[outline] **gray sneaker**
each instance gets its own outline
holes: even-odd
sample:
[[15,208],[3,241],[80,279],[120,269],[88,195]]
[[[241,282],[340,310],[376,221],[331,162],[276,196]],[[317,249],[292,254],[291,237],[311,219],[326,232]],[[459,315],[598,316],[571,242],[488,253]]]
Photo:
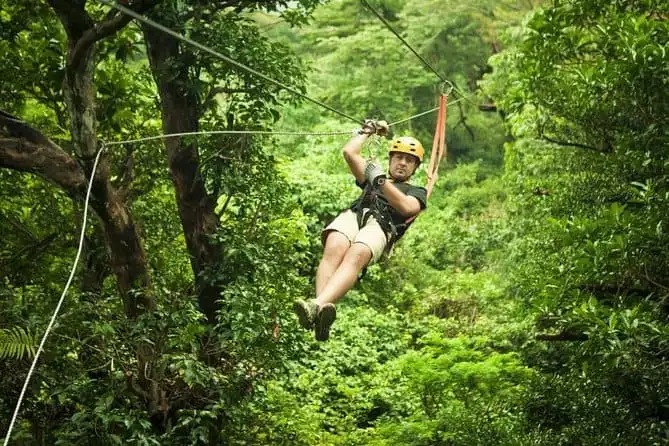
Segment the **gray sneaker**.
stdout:
[[314,324],[319,308],[317,303],[313,300],[306,301],[304,300],[299,300],[294,303],[293,308],[298,317],[299,322],[302,327],[307,330],[311,330],[313,328]]
[[329,303],[322,306],[318,312],[316,316],[315,323],[315,336],[318,341],[327,341],[329,338],[330,327],[334,322],[336,318],[336,309],[334,305]]

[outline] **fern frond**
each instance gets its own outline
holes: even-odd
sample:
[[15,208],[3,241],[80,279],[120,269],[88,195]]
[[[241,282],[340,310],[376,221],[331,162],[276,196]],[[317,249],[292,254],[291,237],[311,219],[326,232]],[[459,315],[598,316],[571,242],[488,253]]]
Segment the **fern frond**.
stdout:
[[19,326],[8,329],[0,329],[0,359],[22,359],[26,356],[33,358],[36,353],[38,342],[37,336],[31,333],[29,329],[25,329]]

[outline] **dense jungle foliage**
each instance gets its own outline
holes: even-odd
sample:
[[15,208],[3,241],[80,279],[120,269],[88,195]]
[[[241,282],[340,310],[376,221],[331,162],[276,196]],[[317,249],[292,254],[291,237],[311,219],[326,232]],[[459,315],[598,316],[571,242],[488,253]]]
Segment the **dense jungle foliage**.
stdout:
[[[320,229],[356,197],[357,189],[340,153],[348,136],[260,136],[217,134],[159,139],[107,146],[94,178],[83,251],[76,276],[29,386],[9,443],[31,445],[531,445],[669,445],[669,2],[650,0],[368,0],[443,77],[457,85],[448,112],[448,153],[430,203],[388,259],[369,268],[367,276],[340,302],[330,341],[321,344],[298,326],[291,302],[314,295],[313,282],[321,252]],[[168,133],[225,130],[323,132],[353,130],[357,125],[215,57],[178,41],[95,0],[0,0],[0,347],[0,436],[5,436],[26,375],[76,256],[87,185],[98,151],[108,143]],[[122,4],[276,80],[355,117],[396,121],[434,107],[443,83],[359,1],[125,0]],[[394,135],[414,134],[429,149],[436,117],[431,113],[393,127]],[[385,161],[385,146],[370,144],[368,153]],[[426,182],[424,166],[412,182]]]

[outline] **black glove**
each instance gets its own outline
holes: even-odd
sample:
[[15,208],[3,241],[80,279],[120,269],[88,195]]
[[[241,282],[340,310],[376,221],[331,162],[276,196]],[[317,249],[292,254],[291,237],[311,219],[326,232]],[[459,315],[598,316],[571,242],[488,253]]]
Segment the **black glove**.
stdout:
[[375,187],[379,187],[384,184],[386,180],[386,176],[385,171],[379,164],[373,161],[367,163],[365,170],[365,177],[368,183]]

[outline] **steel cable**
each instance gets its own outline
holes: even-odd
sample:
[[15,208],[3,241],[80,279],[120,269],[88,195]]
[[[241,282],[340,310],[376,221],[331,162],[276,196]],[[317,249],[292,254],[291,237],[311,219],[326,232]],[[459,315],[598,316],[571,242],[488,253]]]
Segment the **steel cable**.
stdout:
[[173,37],[223,60],[230,64],[261,78],[295,95],[303,98],[332,112],[357,123],[362,123],[363,121],[336,109],[322,102],[312,98],[301,92],[265,75],[256,70],[245,65],[213,49],[180,34],[167,27],[148,18],[128,8],[109,0],[97,0],[106,5],[114,8],[125,14],[130,16],[139,21],[168,34]]

